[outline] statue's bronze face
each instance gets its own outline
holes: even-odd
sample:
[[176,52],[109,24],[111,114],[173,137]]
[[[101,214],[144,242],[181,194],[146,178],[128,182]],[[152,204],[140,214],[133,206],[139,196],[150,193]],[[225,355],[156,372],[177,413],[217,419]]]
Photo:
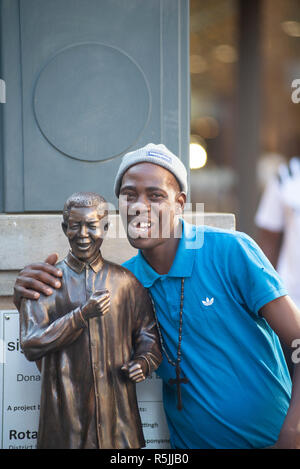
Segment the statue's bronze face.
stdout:
[[73,254],[79,259],[85,262],[91,262],[97,257],[104,237],[104,217],[99,215],[96,205],[95,207],[72,207],[70,211],[67,226],[63,225],[64,232],[68,238]]

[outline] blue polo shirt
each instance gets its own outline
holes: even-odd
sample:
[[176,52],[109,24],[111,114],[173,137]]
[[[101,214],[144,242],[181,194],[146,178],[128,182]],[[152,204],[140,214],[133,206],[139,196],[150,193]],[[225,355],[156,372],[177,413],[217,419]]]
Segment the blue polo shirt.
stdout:
[[289,405],[291,390],[291,382],[278,337],[259,314],[260,308],[267,303],[287,293],[274,269],[255,242],[244,233],[222,230],[204,226],[196,227],[183,221],[183,232],[172,267],[167,275],[161,275],[154,271],[140,252],[124,264],[150,291],[155,304],[157,314],[166,350],[175,362],[177,354],[181,283],[181,278],[185,277],[182,340],[182,375],[189,379],[188,384],[181,384],[183,410],[178,411],[176,387],[168,383],[169,379],[175,377],[175,370],[165,357],[157,372],[163,380],[163,400],[173,448],[261,448],[271,445],[276,441]]

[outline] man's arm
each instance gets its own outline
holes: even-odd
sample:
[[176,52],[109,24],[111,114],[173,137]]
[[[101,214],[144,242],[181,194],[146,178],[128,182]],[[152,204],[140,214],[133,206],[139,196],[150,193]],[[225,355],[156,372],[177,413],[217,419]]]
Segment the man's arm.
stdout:
[[[260,309],[260,313],[265,319],[278,336],[286,345],[291,346],[293,341],[300,338],[300,311],[291,299],[287,296],[283,296],[268,303]],[[300,449],[300,365],[295,365],[294,369],[291,401],[289,409],[281,430],[277,443],[275,444],[275,448],[290,449]]]
[[53,289],[61,287],[60,279],[62,275],[61,271],[55,267],[58,258],[58,254],[52,254],[47,257],[44,263],[32,264],[25,267],[19,274],[16,280],[14,288],[14,295],[13,300],[18,310],[20,310],[22,298],[26,298],[36,300],[40,297],[40,292],[46,296],[53,294]]

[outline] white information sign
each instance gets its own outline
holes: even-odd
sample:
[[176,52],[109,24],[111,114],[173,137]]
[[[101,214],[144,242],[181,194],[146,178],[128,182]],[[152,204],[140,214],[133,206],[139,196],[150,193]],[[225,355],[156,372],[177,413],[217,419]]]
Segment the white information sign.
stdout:
[[[0,400],[1,423],[0,428],[0,448],[5,449],[32,449],[36,448],[39,415],[40,392],[41,379],[40,374],[34,362],[27,361],[20,348],[19,333],[19,313],[15,311],[1,311],[0,318],[0,377],[1,381]],[[169,434],[164,413],[162,401],[161,380],[154,374],[144,382],[137,385],[137,395],[147,449],[169,449]]]

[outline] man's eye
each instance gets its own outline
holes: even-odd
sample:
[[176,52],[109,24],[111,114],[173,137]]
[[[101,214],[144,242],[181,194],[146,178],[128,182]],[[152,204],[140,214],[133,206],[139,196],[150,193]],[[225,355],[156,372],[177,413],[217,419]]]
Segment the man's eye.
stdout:
[[97,226],[95,225],[89,225],[89,228],[93,230],[96,230],[97,228]]
[[135,194],[133,193],[125,193],[127,194],[122,194],[123,197],[128,199],[129,200],[133,200],[135,198]]

